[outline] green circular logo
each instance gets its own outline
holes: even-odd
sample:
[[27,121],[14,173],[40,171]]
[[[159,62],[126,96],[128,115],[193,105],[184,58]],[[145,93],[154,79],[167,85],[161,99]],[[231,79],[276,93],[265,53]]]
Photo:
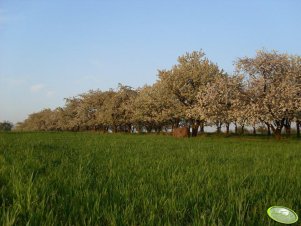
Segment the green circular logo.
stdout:
[[269,217],[276,221],[280,223],[287,224],[292,224],[298,221],[298,215],[292,210],[286,207],[280,206],[271,206],[267,211]]

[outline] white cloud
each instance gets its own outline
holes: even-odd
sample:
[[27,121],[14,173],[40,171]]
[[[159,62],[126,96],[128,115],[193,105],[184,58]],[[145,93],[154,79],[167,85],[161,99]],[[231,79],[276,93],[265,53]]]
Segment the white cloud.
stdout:
[[47,98],[48,96],[49,98],[54,96],[55,94],[55,92],[53,91],[47,91],[46,94]]
[[34,85],[33,85],[30,87],[30,91],[33,93],[35,93],[39,92],[44,89],[45,86],[42,84],[36,84]]

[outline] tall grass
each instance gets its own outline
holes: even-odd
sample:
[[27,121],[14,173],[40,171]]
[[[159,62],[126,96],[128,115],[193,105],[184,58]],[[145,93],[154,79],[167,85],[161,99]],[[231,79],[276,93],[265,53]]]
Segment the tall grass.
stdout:
[[273,205],[283,205],[291,208],[301,215],[301,146],[298,140],[288,140],[277,141],[259,138],[235,138],[201,137],[190,139],[177,139],[168,136],[148,135],[102,135],[94,133],[0,133],[0,225],[173,225],[279,225],[267,217],[266,209]]

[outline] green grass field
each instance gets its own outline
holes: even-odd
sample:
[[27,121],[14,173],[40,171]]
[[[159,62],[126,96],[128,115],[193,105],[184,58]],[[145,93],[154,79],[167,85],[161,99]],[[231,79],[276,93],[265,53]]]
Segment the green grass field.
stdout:
[[[301,142],[293,139],[277,140],[258,137],[228,137],[204,136],[188,139],[179,139],[162,135],[136,135],[112,134],[102,135],[95,133],[63,133],[0,133],[0,225],[158,225],[257,225],[281,225],[272,221],[266,214],[267,208],[273,205],[283,205],[293,209],[301,216]],[[296,225],[301,225],[300,220]]]

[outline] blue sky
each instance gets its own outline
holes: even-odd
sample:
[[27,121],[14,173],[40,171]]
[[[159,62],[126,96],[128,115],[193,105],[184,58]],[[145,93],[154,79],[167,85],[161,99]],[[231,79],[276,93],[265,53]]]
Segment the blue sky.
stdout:
[[48,107],[53,108],[64,105],[64,98],[74,96],[92,89],[106,90],[110,88],[116,88],[118,83],[136,87],[154,83],[157,78],[157,69],[170,69],[176,62],[178,56],[190,51],[203,49],[208,58],[230,73],[234,70],[233,63],[238,57],[254,56],[258,49],[276,50],[293,54],[301,55],[301,0],[255,0],[199,1],[155,0],[151,1],[85,0],[0,0],[0,121],[9,120],[13,122],[22,121],[31,113]]

